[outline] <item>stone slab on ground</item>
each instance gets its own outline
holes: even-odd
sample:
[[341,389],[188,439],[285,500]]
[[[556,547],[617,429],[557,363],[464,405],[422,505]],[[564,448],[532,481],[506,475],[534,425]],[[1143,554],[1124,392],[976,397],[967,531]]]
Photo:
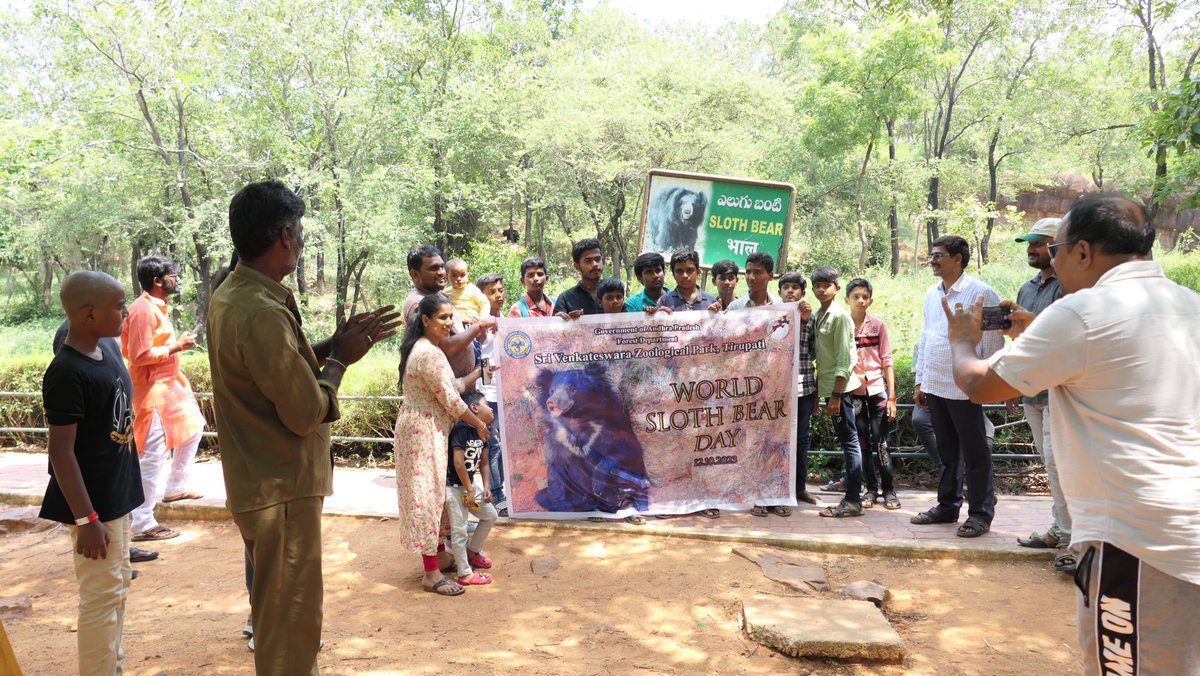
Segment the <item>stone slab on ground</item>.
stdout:
[[559,567],[560,563],[557,558],[550,556],[540,556],[534,558],[530,563],[531,572],[538,575],[544,575],[555,570]]
[[841,594],[848,598],[869,601],[878,607],[882,608],[884,604],[890,601],[893,595],[884,585],[877,581],[860,580],[847,585],[843,589]]
[[758,565],[766,577],[805,593],[816,591],[829,591],[829,587],[824,569],[821,565],[799,555],[750,547],[734,547],[732,552]]
[[22,618],[32,612],[32,603],[30,597],[25,595],[0,598],[0,620],[13,620]]
[[43,519],[38,516],[40,508],[36,506],[17,506],[0,509],[0,535],[28,530],[41,531],[48,530],[56,526],[55,522]]
[[903,641],[878,608],[869,602],[850,600],[830,600],[814,598],[754,598],[743,600],[739,623],[746,634],[759,643],[790,656],[897,662],[905,657]]

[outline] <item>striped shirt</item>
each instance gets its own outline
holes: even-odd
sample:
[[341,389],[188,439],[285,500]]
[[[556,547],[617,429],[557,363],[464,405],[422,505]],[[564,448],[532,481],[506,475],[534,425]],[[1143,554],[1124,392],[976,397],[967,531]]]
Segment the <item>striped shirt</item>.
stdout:
[[855,371],[863,382],[862,386],[852,393],[858,395],[877,395],[886,393],[890,396],[896,395],[887,392],[884,370],[893,365],[891,347],[886,326],[882,320],[871,315],[866,315],[862,324],[856,331],[855,340],[858,359]]
[[[988,285],[964,272],[951,286],[948,291],[944,291],[943,282],[939,281],[930,287],[925,296],[923,309],[924,323],[918,342],[913,365],[916,384],[920,385],[923,393],[955,400],[966,400],[970,398],[954,383],[947,321],[941,302],[944,295],[952,308],[958,303],[968,308],[982,297],[986,306],[996,306],[1000,300],[998,294]],[[985,331],[976,347],[976,354],[985,360],[1004,346],[1004,337],[997,331]]]

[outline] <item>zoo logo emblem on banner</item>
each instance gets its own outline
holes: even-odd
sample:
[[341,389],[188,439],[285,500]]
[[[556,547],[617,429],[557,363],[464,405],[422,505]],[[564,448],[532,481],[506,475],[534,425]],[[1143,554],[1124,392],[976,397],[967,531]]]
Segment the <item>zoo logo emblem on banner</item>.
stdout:
[[504,345],[505,352],[511,357],[515,359],[521,359],[526,357],[531,353],[532,347],[532,341],[527,333],[520,331],[513,331],[505,338]]
[[731,259],[743,269],[748,255],[758,252],[770,254],[776,261],[776,269],[782,269],[785,263],[795,189],[791,184],[669,171],[654,169],[648,173],[648,187],[643,207],[640,253],[659,252],[668,257],[676,251],[697,250],[701,267],[709,267],[718,260]]

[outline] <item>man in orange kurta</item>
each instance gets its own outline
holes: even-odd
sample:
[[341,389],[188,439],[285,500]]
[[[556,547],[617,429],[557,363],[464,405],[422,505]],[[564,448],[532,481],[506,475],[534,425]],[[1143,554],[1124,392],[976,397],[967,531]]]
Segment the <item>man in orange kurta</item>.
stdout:
[[144,257],[138,262],[138,278],[144,293],[130,305],[121,336],[122,352],[127,362],[133,385],[134,434],[141,457],[141,470],[145,502],[133,511],[131,529],[134,541],[164,540],[179,536],[179,531],[157,523],[154,512],[161,484],[161,470],[169,450],[174,450],[171,469],[163,498],[164,502],[203,497],[187,488],[190,467],[196,452],[205,422],[188,380],[181,370],[179,353],[194,346],[194,338],[188,335],[177,337],[170,319],[167,299],[178,291],[178,275],[175,262],[157,254]]

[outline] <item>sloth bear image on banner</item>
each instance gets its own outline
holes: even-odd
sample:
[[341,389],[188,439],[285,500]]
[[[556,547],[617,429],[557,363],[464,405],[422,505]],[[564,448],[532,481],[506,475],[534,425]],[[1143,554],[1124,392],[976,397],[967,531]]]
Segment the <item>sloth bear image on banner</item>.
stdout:
[[612,513],[627,507],[644,512],[648,507],[648,490],[650,486],[643,458],[643,449],[634,432],[628,415],[602,364],[592,363],[581,369],[541,370],[537,373],[538,402],[544,412],[548,432],[544,452],[548,475],[548,485],[537,493],[536,500],[545,510],[570,512],[595,510]]

